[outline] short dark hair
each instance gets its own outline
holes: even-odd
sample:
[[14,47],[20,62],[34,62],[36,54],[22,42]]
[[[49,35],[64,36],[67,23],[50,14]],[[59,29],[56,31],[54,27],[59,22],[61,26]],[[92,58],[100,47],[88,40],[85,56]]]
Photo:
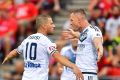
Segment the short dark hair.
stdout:
[[84,9],[75,9],[77,10],[72,10],[72,12],[70,13],[79,14],[79,13],[85,16],[86,18],[86,13]]
[[48,18],[52,18],[48,15],[41,15],[37,17],[36,20],[36,29],[37,29],[44,24],[46,24],[48,22]]

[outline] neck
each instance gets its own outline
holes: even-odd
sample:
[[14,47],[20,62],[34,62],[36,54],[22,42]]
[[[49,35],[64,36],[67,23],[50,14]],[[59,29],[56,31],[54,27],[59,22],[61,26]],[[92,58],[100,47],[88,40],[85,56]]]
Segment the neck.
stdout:
[[86,22],[85,20],[81,26],[80,31],[82,31],[87,27],[90,25],[88,21],[86,19]]
[[47,35],[47,34],[46,30],[42,29],[40,29],[36,32],[38,33],[42,33],[43,35]]

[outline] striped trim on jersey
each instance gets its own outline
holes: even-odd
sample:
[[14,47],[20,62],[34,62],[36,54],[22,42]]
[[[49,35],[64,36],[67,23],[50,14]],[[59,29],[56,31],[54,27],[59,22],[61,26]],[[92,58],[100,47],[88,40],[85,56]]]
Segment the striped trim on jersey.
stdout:
[[49,54],[55,54],[53,53],[58,52],[58,50],[54,50]]

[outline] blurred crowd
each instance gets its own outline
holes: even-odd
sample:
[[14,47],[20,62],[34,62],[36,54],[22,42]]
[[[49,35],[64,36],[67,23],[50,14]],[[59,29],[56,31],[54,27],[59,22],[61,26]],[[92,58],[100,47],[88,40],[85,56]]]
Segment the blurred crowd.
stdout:
[[[98,73],[99,77],[111,76],[110,77],[109,79],[111,80],[111,77],[113,77],[113,80],[118,80],[120,79],[120,0],[91,0],[91,2],[88,8],[90,12],[91,17],[89,18],[89,22],[93,25],[99,26],[99,27],[101,30],[103,34],[103,41],[104,51],[104,55],[102,59],[98,64],[99,70],[99,75]],[[115,79],[115,77],[119,77],[118,79]],[[108,80],[107,78],[106,80]]]
[[[0,0],[0,63],[3,61],[4,57],[8,54],[10,50],[17,47],[21,42],[24,39],[29,35],[36,32],[35,29],[35,20],[38,15],[43,14],[47,14],[51,15],[53,19],[61,10],[62,9],[66,10],[66,4],[71,1],[67,0]],[[117,80],[116,77],[119,77],[120,80],[120,0],[90,0],[90,4],[88,6],[88,10],[90,14],[90,17],[88,17],[89,22],[93,25],[98,26],[101,30],[103,34],[103,41],[104,51],[104,55],[102,59],[98,64],[98,75],[101,79],[102,80],[109,80],[107,79],[103,78],[107,76],[108,76],[110,80],[111,80],[111,77],[115,79],[112,80]],[[0,65],[0,80],[21,80],[21,78],[24,68],[23,69],[24,64],[22,59],[21,61],[21,56],[19,56],[13,60],[10,61],[4,65]],[[57,63],[51,56],[50,61],[50,80],[58,80],[60,75],[57,70]],[[60,37],[58,43],[59,44],[58,49],[61,50],[61,49],[66,43],[67,42],[63,41],[63,37]],[[65,24],[63,26],[63,30],[69,28],[70,24],[69,20],[65,22]]]
[[[48,14],[52,16],[52,18],[62,9],[60,8],[65,9],[65,6],[60,7],[62,6],[60,5],[65,5],[65,1],[58,2],[60,1],[58,0],[0,0],[0,65],[1,63],[5,57],[12,49],[17,47],[23,40],[24,39],[29,35],[36,32],[35,25],[35,20],[38,15],[43,14]],[[21,80],[21,78],[23,71],[23,65],[24,67],[23,61],[17,59],[21,59],[21,56],[18,56],[16,60],[12,60],[7,63],[5,64],[7,65],[1,65],[0,68],[0,80],[2,79],[5,80]],[[15,61],[18,60],[17,62]]]

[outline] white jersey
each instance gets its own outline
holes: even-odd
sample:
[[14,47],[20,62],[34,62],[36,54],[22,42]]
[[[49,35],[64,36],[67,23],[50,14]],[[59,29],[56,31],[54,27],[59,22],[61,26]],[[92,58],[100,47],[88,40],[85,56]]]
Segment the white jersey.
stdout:
[[80,69],[82,72],[95,72],[96,74],[97,70],[97,52],[95,47],[93,43],[93,39],[96,37],[101,37],[102,39],[102,34],[99,28],[95,26],[91,26],[91,25],[87,27],[80,33],[80,37],[78,43],[77,51],[76,60],[76,64]]
[[48,80],[48,68],[49,60],[49,56],[55,52],[56,50],[56,44],[51,42],[47,37],[40,33],[35,33],[37,34],[33,34],[27,37],[21,44],[17,49],[18,53],[23,55],[24,59],[24,71],[22,80]]
[[[75,54],[74,50],[73,50],[71,45],[69,45],[67,46],[62,48],[61,52],[61,56],[62,55],[68,58],[70,62],[71,61],[73,63],[75,63],[76,58],[76,54]],[[64,66],[64,67],[63,71],[61,75],[61,79],[59,80],[76,80],[76,77],[71,68]],[[69,75],[68,76],[68,74],[69,74]]]

